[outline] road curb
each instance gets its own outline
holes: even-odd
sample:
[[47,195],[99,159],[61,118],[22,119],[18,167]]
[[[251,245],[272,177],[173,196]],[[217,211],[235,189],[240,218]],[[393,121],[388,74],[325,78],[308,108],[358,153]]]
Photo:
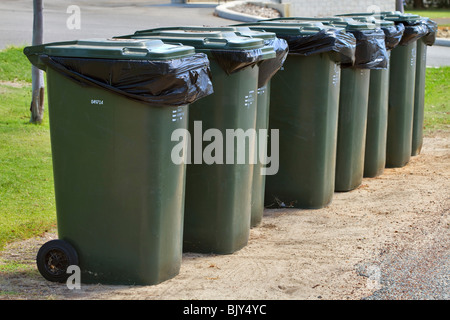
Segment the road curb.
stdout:
[[242,13],[228,9],[230,7],[237,5],[246,3],[246,1],[232,1],[232,2],[219,5],[215,8],[215,14],[218,16],[226,19],[239,21],[244,22],[254,22],[267,19],[268,18],[263,17],[250,15],[248,14]]
[[446,38],[436,38],[436,40],[434,44],[434,45],[439,46],[443,46],[450,47],[450,39]]
[[[215,9],[215,14],[220,17],[226,19],[244,22],[256,22],[260,20],[264,20],[268,18],[263,17],[250,15],[231,10],[228,8],[236,5],[245,3],[248,1],[235,1],[219,5]],[[450,39],[446,38],[436,38],[434,45],[437,46],[443,46],[450,47]]]

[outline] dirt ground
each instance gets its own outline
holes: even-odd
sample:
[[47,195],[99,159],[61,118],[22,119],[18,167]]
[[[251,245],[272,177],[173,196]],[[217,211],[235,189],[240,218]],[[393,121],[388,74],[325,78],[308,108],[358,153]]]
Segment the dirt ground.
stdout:
[[439,27],[437,31],[437,37],[440,38],[450,38],[450,28],[448,27]]
[[[34,260],[39,247],[49,239],[58,237],[54,232],[34,239],[10,244],[0,256],[0,261],[13,261],[29,266],[22,271],[0,272],[0,299],[156,299],[194,299],[233,300],[237,299],[288,300],[324,299],[335,300],[356,300],[371,297],[388,285],[388,272],[402,273],[406,266],[395,266],[397,259],[385,260],[385,256],[398,257],[407,252],[419,252],[421,257],[428,257],[434,271],[437,264],[448,266],[450,247],[449,227],[450,153],[450,131],[433,134],[425,138],[422,153],[412,158],[406,167],[386,170],[382,176],[365,180],[358,189],[345,193],[336,193],[332,203],[326,208],[315,210],[279,209],[266,210],[261,225],[252,229],[248,245],[232,255],[184,254],[180,273],[172,279],[155,286],[128,286],[82,285],[81,290],[70,290],[63,284],[56,284],[44,280],[37,271]],[[418,259],[407,261],[417,273],[418,281],[422,281],[425,274],[430,274],[430,269],[417,269],[422,262]],[[406,292],[406,288],[401,288],[388,299],[406,299],[411,298],[397,292]],[[433,290],[408,283],[416,289]],[[429,299],[441,298],[430,294]],[[378,262],[382,261],[389,261],[389,265]],[[438,254],[439,260],[432,258]],[[410,282],[414,280],[405,275]]]

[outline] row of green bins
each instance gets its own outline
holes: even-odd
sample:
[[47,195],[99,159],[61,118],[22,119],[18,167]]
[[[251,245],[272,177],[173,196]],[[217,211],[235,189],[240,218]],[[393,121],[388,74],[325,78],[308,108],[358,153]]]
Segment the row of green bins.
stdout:
[[[180,27],[163,28],[137,31],[129,37],[137,39],[160,39],[167,43],[180,43],[195,47],[197,52],[205,53],[210,60],[214,94],[191,105],[190,110],[189,131],[193,136],[193,161],[187,164],[186,193],[184,221],[183,250],[187,252],[199,252],[225,254],[233,253],[247,244],[251,225],[252,195],[254,171],[255,136],[228,136],[228,131],[247,133],[257,129],[257,120],[259,126],[266,127],[268,106],[264,101],[267,95],[258,95],[259,68],[263,61],[277,57],[274,48],[266,44],[262,38],[266,36],[274,38],[274,34],[255,37],[256,33],[249,30],[238,30],[234,28]],[[221,156],[208,163],[200,158],[202,151],[213,147],[213,142],[217,145],[215,156]],[[210,141],[218,135],[232,142],[231,149],[219,150],[223,145]],[[248,137],[248,153],[241,148]],[[261,189],[263,181],[259,180],[256,189]]]
[[46,44],[25,48],[24,51],[31,63],[47,73],[49,115],[58,233],[59,239],[48,242],[40,248],[37,258],[39,271],[47,280],[64,282],[70,274],[65,273],[69,265],[78,265],[81,271],[81,282],[87,283],[134,284],[155,284],[171,278],[178,274],[182,256],[182,235],[186,166],[174,164],[171,160],[171,149],[177,145],[171,139],[172,131],[179,129],[187,129],[189,105],[213,93],[207,57],[188,46],[164,44],[160,39],[151,41],[94,39]]
[[386,167],[402,167],[408,163],[412,155],[419,154],[423,139],[423,118],[426,57],[424,42],[432,44],[434,41],[435,25],[430,19],[424,19],[417,15],[398,12],[382,12],[380,13],[358,13],[348,14],[344,16],[365,16],[370,15],[380,19],[391,21],[398,25],[403,25],[405,29],[401,40],[398,46],[391,51],[390,72],[388,124],[386,159]]
[[397,15],[390,19],[386,19],[398,23],[402,23],[405,27],[404,35],[398,46],[391,53],[391,65],[390,72],[388,124],[386,155],[386,167],[404,167],[409,161],[411,156],[412,144],[412,135],[414,108],[414,97],[415,87],[417,38],[407,36],[411,32],[416,33],[416,28],[413,26],[408,28],[408,24],[415,24],[419,16],[413,15]]
[[387,61],[388,63],[386,68],[372,68],[370,72],[368,103],[366,133],[364,157],[364,164],[363,177],[375,177],[381,175],[384,171],[386,160],[386,145],[387,135],[388,113],[389,72],[389,61],[390,51],[397,46],[402,37],[404,29],[403,25],[396,26],[392,21],[381,20],[371,16],[352,16],[352,19],[346,18],[331,18],[336,25],[343,23],[353,23],[353,21],[358,21],[372,24],[383,31],[385,36],[385,45],[388,56]]
[[[371,70],[387,70],[389,60],[386,48],[384,32],[372,23],[369,23],[336,17],[312,18],[302,17],[272,19],[265,23],[278,22],[293,23],[298,22],[317,21],[333,27],[339,27],[354,35],[356,40],[355,60],[353,64],[342,64],[339,103],[338,133],[337,137],[335,191],[351,191],[360,185],[364,176],[365,166],[366,133],[369,101],[369,94],[371,74]],[[379,97],[382,87],[374,83],[372,89]],[[373,141],[372,146],[378,148],[378,141]],[[374,101],[379,109],[379,101]]]
[[266,206],[272,206],[306,208],[319,208],[331,203],[334,192],[335,168],[341,69],[339,63],[353,63],[355,52],[355,37],[343,29],[327,27],[317,22],[293,23],[261,21],[247,24],[251,29],[276,33],[277,37],[284,39],[289,43],[289,53],[282,70],[275,74],[271,83],[269,128],[273,138],[272,130],[277,130],[279,134],[279,169],[277,173],[266,177],[266,187],[265,198]]

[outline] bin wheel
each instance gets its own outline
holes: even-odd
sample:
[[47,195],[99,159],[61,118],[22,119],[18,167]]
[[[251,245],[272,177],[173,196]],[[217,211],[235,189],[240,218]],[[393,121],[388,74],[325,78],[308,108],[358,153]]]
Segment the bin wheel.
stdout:
[[71,274],[67,274],[67,268],[71,265],[78,265],[78,256],[74,248],[68,243],[62,240],[51,240],[46,243],[39,249],[36,260],[38,269],[42,276],[46,279],[53,282],[65,282],[70,275]]

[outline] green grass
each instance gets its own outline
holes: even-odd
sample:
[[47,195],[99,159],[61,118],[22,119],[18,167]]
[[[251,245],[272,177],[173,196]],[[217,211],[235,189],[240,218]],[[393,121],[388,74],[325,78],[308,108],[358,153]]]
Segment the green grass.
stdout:
[[0,274],[2,273],[21,272],[33,271],[35,270],[34,265],[31,265],[26,263],[22,263],[14,261],[6,261],[2,263],[0,260]]
[[411,13],[419,15],[423,17],[427,17],[431,19],[448,18],[450,18],[450,9],[433,9],[427,10],[425,9],[421,10],[411,9],[409,10],[405,10],[405,13]]
[[[1,69],[10,71],[0,72],[0,223],[0,251],[7,242],[29,238],[43,233],[56,225],[56,218],[48,118],[47,111],[42,125],[29,124],[29,108],[31,92],[31,86],[29,74],[31,66],[27,60],[23,57],[22,48],[9,48],[4,51],[0,51]],[[427,134],[436,130],[448,129],[450,108],[448,99],[449,85],[447,81],[450,77],[450,67],[442,68],[427,68],[425,119],[425,130]],[[6,85],[4,81],[14,81],[20,81],[19,87]],[[1,267],[0,271],[10,268],[19,267],[10,265]]]
[[424,127],[426,133],[447,128],[449,127],[450,121],[450,103],[449,99],[450,85],[448,81],[450,78],[450,67],[442,67],[440,68],[427,68],[426,71],[425,104]]
[[[48,119],[48,115],[45,116],[44,123],[40,125],[29,124],[30,115],[29,108],[31,97],[31,65],[23,54],[21,48],[11,47],[0,52],[0,69],[4,71],[0,73],[0,217],[0,250],[7,242],[31,237],[42,233],[55,225],[55,212],[52,169]],[[11,81],[20,84],[11,86]]]
[[5,81],[20,81],[31,82],[31,74],[30,70],[31,66],[26,57],[22,52],[24,47],[15,47],[11,46],[4,50],[0,51],[0,80]]

